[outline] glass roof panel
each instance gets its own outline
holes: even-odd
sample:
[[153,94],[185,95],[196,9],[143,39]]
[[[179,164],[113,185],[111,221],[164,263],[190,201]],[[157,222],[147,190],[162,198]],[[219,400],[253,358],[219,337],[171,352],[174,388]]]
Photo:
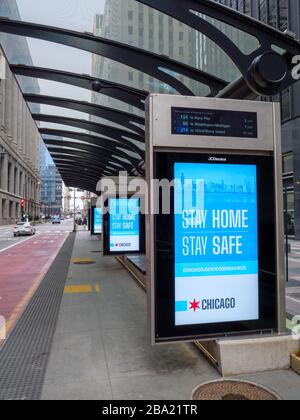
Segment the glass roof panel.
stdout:
[[[216,45],[212,52],[204,51],[207,39],[196,31],[173,19],[134,0],[51,0],[38,0],[1,0],[5,3],[15,3],[19,9],[18,13],[14,7],[0,7],[0,15],[13,19],[48,25],[80,32],[91,33],[101,37],[114,40],[172,58],[180,62],[219,76],[216,66],[209,66],[209,58],[206,54],[218,54],[226,56]],[[23,50],[29,47],[34,65],[49,67],[106,78],[110,80],[153,92],[174,93],[174,89],[140,72],[111,61],[92,54],[55,44],[47,43],[42,48],[39,40],[27,39],[28,46],[24,47],[25,37],[21,43],[12,35],[3,35],[10,40],[6,44],[23,44]],[[9,54],[11,49],[4,45],[10,60],[15,63],[25,63],[23,52]],[[185,78],[188,85],[192,83],[195,94],[207,94],[202,86],[195,86],[195,82],[190,81]],[[228,68],[228,74],[226,78],[229,82],[239,74],[232,68],[232,64]]]
[[[0,0],[0,16],[86,33],[116,41],[170,58],[230,82],[239,76],[239,72],[228,56],[215,44],[206,37],[193,29],[169,17],[134,0]],[[5,51],[10,63],[42,67],[91,76],[138,89],[151,92],[177,94],[176,90],[164,82],[125,65],[85,51],[41,40],[5,34],[0,34],[0,42]],[[18,80],[24,92],[92,102],[143,117],[143,112],[133,106],[107,96],[92,91],[61,83],[29,77],[18,76]],[[96,121],[103,124],[124,129],[121,125],[73,110],[54,106],[30,104],[32,112]],[[243,52],[249,53],[258,46],[253,37],[210,18],[204,18],[235,41]],[[197,95],[206,95],[210,92],[206,85],[164,68],[165,73],[173,76],[182,82]],[[44,127],[86,132],[78,128],[51,123],[39,122],[39,126]],[[144,145],[137,141],[128,139],[142,149]],[[224,68],[227,72],[224,77]]]

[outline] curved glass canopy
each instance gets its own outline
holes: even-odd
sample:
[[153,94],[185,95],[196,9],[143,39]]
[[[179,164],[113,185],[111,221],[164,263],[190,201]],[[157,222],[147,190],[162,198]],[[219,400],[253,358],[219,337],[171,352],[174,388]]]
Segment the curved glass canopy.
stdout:
[[[80,163],[85,171],[95,171],[96,162],[101,153],[101,144],[93,157],[95,138],[104,146],[111,142],[113,150],[107,149],[99,161],[99,175],[116,174],[120,168],[133,169],[132,173],[138,174],[137,162],[144,159],[144,101],[149,92],[206,96],[216,94],[241,75],[242,66],[236,58],[239,51],[242,57],[251,57],[263,47],[263,36],[255,30],[257,24],[240,18],[235,21],[235,16],[218,7],[214,10],[208,6],[219,2],[198,0],[54,0],[15,0],[19,11],[9,6],[9,0],[3,0],[0,5],[0,16],[11,19],[11,23],[0,18],[0,41],[41,132],[64,179],[84,183],[76,169]],[[263,35],[269,40],[272,35],[283,55],[285,45],[290,47],[288,53],[298,50],[296,44],[268,31],[261,26]],[[226,38],[231,38],[235,50],[230,54]],[[202,22],[203,31],[199,31],[198,19]],[[25,23],[13,26],[12,21]],[[49,32],[48,27],[57,28]],[[95,36],[99,40],[97,49]],[[81,152],[86,148],[86,155]],[[87,185],[92,181],[90,176]]]

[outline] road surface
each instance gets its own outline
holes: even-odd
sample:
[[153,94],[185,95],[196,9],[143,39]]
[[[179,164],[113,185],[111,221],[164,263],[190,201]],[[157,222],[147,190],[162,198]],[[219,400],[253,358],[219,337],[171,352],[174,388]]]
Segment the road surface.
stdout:
[[[13,235],[13,227],[0,228],[0,265],[1,269],[0,273],[0,345],[4,343],[1,340],[5,335],[7,336],[14,326],[30,300],[42,280],[49,269],[72,229],[73,229],[73,224],[72,220],[68,220],[59,225],[48,224],[37,226],[37,232],[35,236],[14,238]],[[5,324],[4,329],[2,324]]]

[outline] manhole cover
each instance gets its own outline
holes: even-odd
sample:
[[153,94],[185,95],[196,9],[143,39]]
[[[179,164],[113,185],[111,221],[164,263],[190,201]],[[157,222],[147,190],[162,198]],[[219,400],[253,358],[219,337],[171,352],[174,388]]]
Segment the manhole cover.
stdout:
[[220,381],[215,381],[203,384],[199,386],[193,391],[192,398],[194,400],[246,400],[280,400],[280,397],[273,392],[259,385],[253,383],[241,381],[233,380],[222,380]]
[[95,261],[91,259],[85,258],[86,259],[81,259],[77,258],[79,259],[73,259],[72,262],[73,264],[80,265],[86,265],[95,264]]

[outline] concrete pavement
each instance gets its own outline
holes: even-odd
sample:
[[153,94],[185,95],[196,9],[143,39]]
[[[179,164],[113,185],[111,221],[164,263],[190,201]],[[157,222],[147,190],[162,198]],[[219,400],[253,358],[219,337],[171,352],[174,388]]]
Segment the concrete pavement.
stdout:
[[[93,259],[95,263],[90,265],[79,265],[71,264],[53,343],[42,394],[43,400],[99,400],[103,399],[114,400],[175,400],[190,399],[192,391],[196,386],[207,381],[220,378],[219,374],[191,344],[175,344],[151,348],[147,331],[147,320],[146,297],[144,292],[114,258],[103,258],[99,252],[100,246],[99,240],[90,236],[88,232],[78,232],[73,252],[73,258]],[[300,400],[300,376],[291,371],[280,371],[249,375],[244,375],[239,379],[247,379],[266,386],[278,393],[284,399]]]

